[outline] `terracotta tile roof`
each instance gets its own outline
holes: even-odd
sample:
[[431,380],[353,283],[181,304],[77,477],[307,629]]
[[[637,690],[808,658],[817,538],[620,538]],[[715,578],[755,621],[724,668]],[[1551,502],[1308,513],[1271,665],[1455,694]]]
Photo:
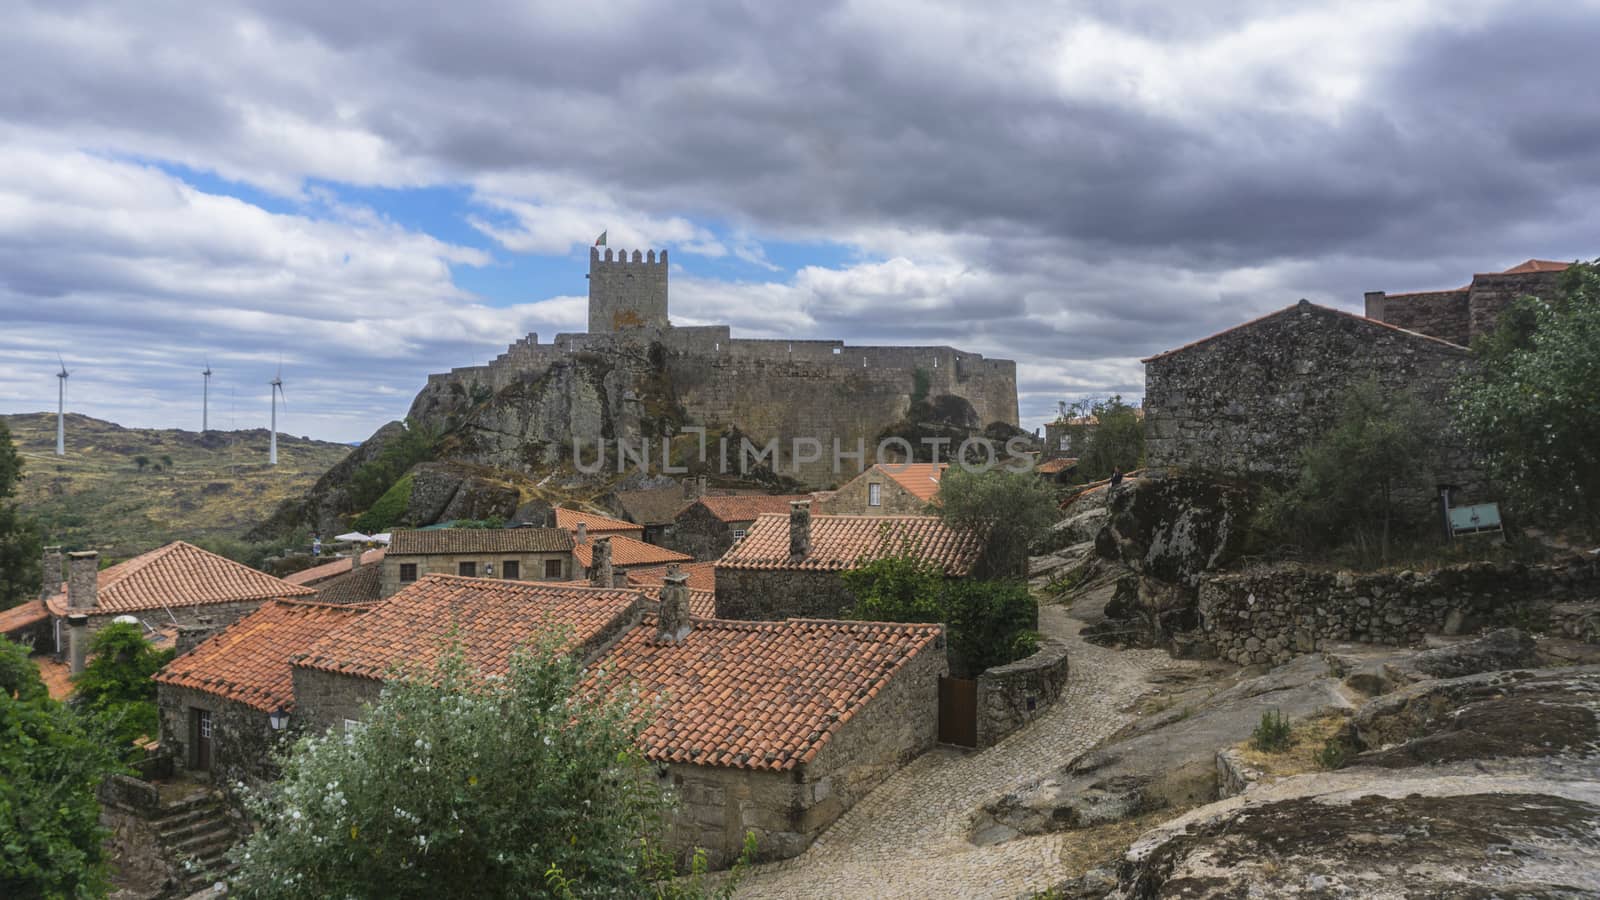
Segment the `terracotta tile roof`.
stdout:
[[1573,264],[1569,262],[1534,259],[1529,259],[1522,263],[1507,269],[1497,274],[1520,274],[1544,272],[1554,272],[1565,271]]
[[1302,307],[1321,312],[1345,317],[1377,327],[1391,330],[1417,339],[1431,342],[1465,352],[1466,348],[1445,340],[1399,327],[1389,323],[1302,300],[1296,304],[1244,322],[1182,346],[1141,359],[1141,363],[1147,363],[1174,355],[1199,346],[1221,337],[1280,316],[1299,311]]
[[393,532],[388,552],[394,555],[416,555],[470,553],[552,552],[564,552],[572,548],[573,540],[569,533],[558,528],[543,528],[531,527],[506,529],[463,529],[409,530]]
[[367,564],[356,570],[347,570],[342,574],[316,584],[317,590],[315,600],[320,603],[335,604],[367,603],[379,600],[381,596],[381,565]]
[[723,522],[752,521],[761,515],[771,513],[788,514],[791,502],[811,500],[810,494],[792,495],[772,495],[749,494],[730,496],[706,496],[699,499],[692,505],[701,505],[716,518]]
[[33,600],[0,612],[0,636],[4,636],[36,624],[48,618],[51,613],[43,601]]
[[331,631],[359,619],[370,608],[365,606],[331,605],[293,601],[280,601],[266,604],[172,661],[154,678],[158,683],[199,690],[267,712],[294,707],[291,658],[305,651]]
[[627,519],[641,526],[652,525],[665,525],[671,523],[679,512],[688,502],[683,497],[683,490],[676,486],[657,489],[617,492],[615,496],[616,502]]
[[937,494],[940,478],[947,467],[946,463],[879,463],[871,467],[891,479],[917,498],[926,501],[932,501]]
[[1076,467],[1078,463],[1078,458],[1057,458],[1037,464],[1035,468],[1036,472],[1044,474],[1056,474]]
[[597,665],[621,683],[637,685],[648,701],[665,700],[640,740],[650,760],[786,772],[812,760],[838,730],[872,700],[898,671],[920,653],[935,652],[942,639],[940,626],[789,619],[781,622],[694,621],[692,630],[680,643],[656,643],[653,616],[625,636]]
[[744,569],[839,571],[855,567],[859,561],[897,554],[909,542],[915,551],[953,577],[968,574],[980,554],[982,543],[978,535],[954,531],[934,516],[868,516],[812,515],[811,520],[811,551],[805,558],[791,563],[789,552],[789,516],[768,514],[757,519],[743,540],[734,545],[716,564],[719,568]]
[[70,697],[76,688],[71,678],[70,666],[67,662],[59,661],[45,655],[36,655],[31,658],[39,669],[41,679],[53,700],[64,701]]
[[[715,617],[715,594],[713,590],[705,590],[689,589],[689,608],[692,617],[710,619]],[[647,610],[655,610],[660,600],[661,584],[636,586],[636,590],[649,601]]]
[[[650,566],[674,562],[688,562],[693,560],[692,556],[647,543],[625,535],[613,533],[599,535],[610,539],[613,566]],[[584,543],[574,545],[572,549],[579,566],[586,569],[591,565],[595,534],[591,531],[590,538]]]
[[[284,577],[284,580],[294,584],[312,585],[351,571],[351,557],[341,557],[319,565],[308,568]],[[362,562],[364,566],[383,561],[385,549],[379,548],[363,551]]]
[[636,590],[436,575],[428,575],[373,607],[367,615],[332,631],[294,660],[295,665],[381,680],[401,665],[431,666],[452,638],[462,646],[468,665],[483,675],[505,674],[512,652],[531,643],[545,629],[565,630],[568,649],[591,653],[618,624],[628,619],[644,602]]
[[[714,561],[688,562],[679,565],[680,572],[688,576],[687,586],[692,590],[714,591],[715,587]],[[659,586],[664,583],[668,565],[659,565],[632,569],[626,573],[629,585],[652,586]]]
[[[176,541],[98,572],[97,604],[89,613],[133,612],[221,603],[240,602],[312,595],[315,589],[290,583],[182,541]],[[49,600],[52,613],[63,616],[67,611],[67,598],[64,590]]]
[[622,532],[642,535],[643,529],[642,525],[599,514],[561,508],[557,508],[555,512],[557,528],[575,532],[579,523],[584,523],[590,535]]

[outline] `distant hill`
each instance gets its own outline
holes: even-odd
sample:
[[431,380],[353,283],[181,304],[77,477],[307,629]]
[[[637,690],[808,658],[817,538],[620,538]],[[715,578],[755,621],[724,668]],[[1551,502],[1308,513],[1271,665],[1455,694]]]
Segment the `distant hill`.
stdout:
[[[352,452],[348,444],[312,440],[278,433],[279,466],[268,466],[268,430],[195,432],[179,430],[131,429],[83,415],[66,416],[67,456],[55,457],[55,413],[35,413],[3,416],[25,461],[19,492],[20,506],[44,524],[47,541],[124,558],[177,539],[240,538],[286,498],[301,496],[326,472]],[[141,471],[138,458],[147,460]]]

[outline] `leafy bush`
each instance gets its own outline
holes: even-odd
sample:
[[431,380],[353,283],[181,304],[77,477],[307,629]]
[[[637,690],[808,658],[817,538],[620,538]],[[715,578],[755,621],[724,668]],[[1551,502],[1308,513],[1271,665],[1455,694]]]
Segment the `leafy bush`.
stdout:
[[13,494],[23,466],[23,460],[16,450],[9,428],[4,420],[0,418],[0,609],[9,608],[35,595],[40,587],[40,559],[42,551],[42,538],[38,525],[32,518],[24,516],[14,504],[6,502]]
[[1483,454],[1492,476],[1506,487],[1524,514],[1565,523],[1574,523],[1600,535],[1600,370],[1595,349],[1600,343],[1600,261],[1569,267],[1555,297],[1518,299],[1502,316],[1500,329],[1474,343],[1479,365],[1461,381],[1453,395],[1461,425],[1473,447]]
[[1323,747],[1316,753],[1314,759],[1319,768],[1326,770],[1337,770],[1347,766],[1350,757],[1353,753],[1353,749],[1347,739],[1341,735],[1337,735],[1326,740]]
[[982,473],[951,466],[941,477],[935,510],[944,522],[955,530],[975,533],[985,536],[981,574],[1004,578],[1025,575],[1031,546],[1056,521],[1057,509],[1055,496],[1045,484],[1031,473],[993,469]]
[[435,458],[441,433],[432,426],[407,419],[405,431],[387,441],[376,457],[360,466],[352,474],[348,490],[352,506],[358,509],[375,504],[404,475],[415,465]]
[[380,533],[391,529],[394,525],[399,524],[409,505],[414,483],[414,476],[408,472],[396,482],[364,513],[355,519],[351,526],[356,530],[366,533]]
[[1252,733],[1251,745],[1255,750],[1265,753],[1281,753],[1290,746],[1291,727],[1289,721],[1283,718],[1279,710],[1274,709],[1264,713],[1258,725]]
[[147,641],[138,625],[126,623],[111,623],[96,633],[90,646],[92,658],[75,680],[76,688],[73,701],[81,710],[99,719],[110,740],[130,759],[138,754],[131,742],[143,736],[155,736],[159,729],[156,689],[153,677],[174,655],[173,649],[157,650]]
[[86,736],[79,719],[50,697],[24,647],[0,637],[0,769],[0,897],[102,897],[106,889],[97,788],[103,777],[117,768],[107,748]]
[[1088,420],[1093,423],[1067,427],[1088,430],[1088,434],[1078,466],[1078,476],[1091,482],[1109,477],[1116,469],[1126,472],[1143,466],[1145,454],[1143,421],[1137,409],[1123,401],[1119,394],[1106,399],[1081,401],[1069,407],[1069,416]]

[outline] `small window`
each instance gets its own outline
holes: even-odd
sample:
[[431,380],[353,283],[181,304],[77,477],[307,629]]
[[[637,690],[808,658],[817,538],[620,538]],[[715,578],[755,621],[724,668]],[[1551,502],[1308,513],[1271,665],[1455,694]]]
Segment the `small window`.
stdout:
[[745,529],[733,529],[732,533],[733,539],[736,542],[742,540],[747,533]]
[[477,567],[475,562],[460,562],[458,565],[458,575],[465,577],[476,577],[477,571]]
[[1059,439],[1059,450],[1064,451],[1069,450],[1069,437],[1063,434]]
[[403,563],[399,565],[399,579],[401,583],[415,582],[417,579],[417,564],[413,563]]
[[501,575],[503,579],[512,580],[517,580],[520,576],[520,568],[519,561],[515,560],[506,560],[502,562],[501,571]]
[[874,507],[878,507],[882,505],[881,496],[881,491],[882,485],[879,483],[869,483],[868,490],[868,505]]
[[199,710],[198,721],[199,736],[203,739],[209,740],[213,736],[211,712],[208,710]]
[[560,580],[562,577],[562,561],[558,559],[549,559],[545,561],[545,567],[544,572],[546,580]]

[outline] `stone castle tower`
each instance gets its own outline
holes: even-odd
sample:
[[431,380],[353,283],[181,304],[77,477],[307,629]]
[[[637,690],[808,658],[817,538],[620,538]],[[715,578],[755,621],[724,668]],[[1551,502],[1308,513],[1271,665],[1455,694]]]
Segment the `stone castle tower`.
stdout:
[[630,258],[628,251],[605,250],[602,258],[600,247],[591,247],[589,282],[589,302],[588,333],[611,333],[634,328],[668,328],[668,255],[666,250],[644,253],[634,249]]

